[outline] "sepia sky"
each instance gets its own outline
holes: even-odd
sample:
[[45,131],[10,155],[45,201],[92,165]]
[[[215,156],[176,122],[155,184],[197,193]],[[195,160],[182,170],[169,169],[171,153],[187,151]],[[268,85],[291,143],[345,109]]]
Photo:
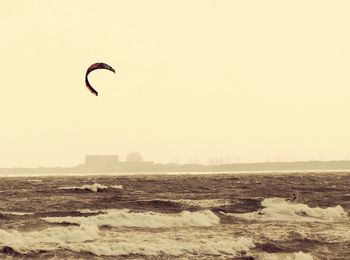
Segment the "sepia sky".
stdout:
[[[224,161],[238,162],[313,160],[343,160],[350,156],[350,1],[298,0],[294,1],[168,0],[92,1],[14,0],[2,2],[0,12],[0,69],[1,73],[0,118],[0,167],[72,166],[82,162],[85,154],[118,154],[123,161],[127,153],[134,150],[141,152],[145,159],[160,162],[207,162],[223,156]],[[99,93],[97,98],[85,88],[84,79],[86,67],[95,62],[106,62],[116,69],[116,75],[108,71],[96,71],[90,75],[90,81]]]

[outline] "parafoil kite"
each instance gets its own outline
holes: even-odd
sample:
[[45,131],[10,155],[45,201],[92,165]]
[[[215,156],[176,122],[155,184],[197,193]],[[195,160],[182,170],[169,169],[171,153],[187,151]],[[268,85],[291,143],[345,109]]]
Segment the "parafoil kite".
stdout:
[[110,65],[103,63],[94,63],[87,69],[85,77],[85,82],[86,86],[90,91],[92,93],[97,96],[98,96],[98,92],[93,88],[89,82],[88,77],[89,73],[97,69],[106,69],[112,71],[114,74],[115,72],[115,71]]

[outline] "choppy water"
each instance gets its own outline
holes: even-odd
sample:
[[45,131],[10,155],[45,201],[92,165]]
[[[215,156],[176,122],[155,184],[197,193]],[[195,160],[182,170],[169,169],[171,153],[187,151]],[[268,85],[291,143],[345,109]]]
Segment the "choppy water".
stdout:
[[348,214],[350,210],[350,174],[293,173],[295,174],[271,175],[254,174],[244,175],[225,174],[217,175],[106,176],[46,177],[22,177],[0,178],[0,258],[42,258],[65,259],[77,258],[86,259],[116,259],[120,258],[145,259],[202,259],[214,258],[232,259],[350,259],[350,224]]

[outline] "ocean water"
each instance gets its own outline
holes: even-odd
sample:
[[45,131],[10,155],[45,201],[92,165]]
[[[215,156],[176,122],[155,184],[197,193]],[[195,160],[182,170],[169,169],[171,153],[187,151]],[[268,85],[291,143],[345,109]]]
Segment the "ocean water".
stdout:
[[227,173],[226,174],[182,175],[174,174],[170,175],[84,176],[52,176],[0,177],[0,258],[15,259],[204,259],[292,259],[300,260],[319,259],[350,259],[350,174],[341,173],[239,174]]

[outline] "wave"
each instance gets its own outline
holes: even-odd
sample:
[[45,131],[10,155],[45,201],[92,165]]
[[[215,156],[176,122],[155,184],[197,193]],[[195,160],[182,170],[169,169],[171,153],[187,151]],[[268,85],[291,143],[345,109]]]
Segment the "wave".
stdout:
[[28,182],[43,182],[43,180],[41,179],[29,179]]
[[217,237],[204,239],[200,238],[188,241],[187,240],[167,238],[165,237],[152,234],[152,241],[142,236],[148,236],[142,233],[141,237],[135,237],[136,233],[133,233],[133,242],[129,239],[111,244],[107,242],[102,242],[82,243],[78,245],[67,245],[66,248],[71,250],[80,252],[82,251],[91,253],[100,256],[133,255],[162,256],[166,255],[171,256],[193,255],[198,257],[198,255],[223,256],[223,255],[238,256],[247,252],[254,247],[254,244],[250,238],[241,237],[236,239],[228,237],[219,239]]
[[57,227],[45,229],[41,231],[25,232],[22,233],[16,230],[8,231],[0,229],[0,246],[4,247],[8,247],[16,252],[24,254],[31,252],[34,252],[42,250],[54,250],[56,247],[52,245],[63,245],[67,243],[80,243],[97,239],[99,235],[99,229],[95,226],[90,226],[85,225],[78,227],[64,227],[66,228]]
[[315,259],[311,254],[307,253],[299,252],[295,252],[297,253],[265,253],[260,255],[258,259],[263,260],[313,260]]
[[308,205],[299,203],[294,203],[281,198],[268,198],[263,200],[261,204],[264,208],[262,210],[254,212],[241,214],[227,213],[223,213],[226,215],[233,215],[237,217],[249,220],[257,220],[270,221],[274,220],[291,221],[307,221],[314,222],[312,221],[328,222],[341,221],[348,220],[348,215],[346,211],[339,205],[334,207],[323,208],[317,207],[309,207]]
[[113,185],[109,187],[112,187],[110,188],[117,189],[123,189],[123,186],[121,185]]
[[76,211],[80,212],[78,213],[87,214],[93,214],[103,212],[106,210],[96,210],[84,209],[80,209]]
[[184,211],[174,214],[167,214],[152,212],[131,212],[127,208],[122,210],[107,210],[105,214],[86,217],[73,217],[69,216],[65,217],[51,217],[41,218],[47,222],[59,224],[60,223],[77,224],[82,225],[86,224],[91,225],[115,227],[129,227],[152,228],[160,228],[183,227],[189,226],[206,227],[212,226],[220,223],[220,218],[216,216],[213,212],[206,210],[194,212]]
[[35,213],[29,212],[12,212],[0,211],[0,214],[4,215],[8,215],[21,216],[28,215],[32,215]]
[[121,185],[106,186],[98,183],[95,183],[91,185],[84,185],[79,187],[75,186],[65,187],[60,187],[57,189],[62,190],[89,190],[96,193],[96,192],[104,190],[109,188],[114,189],[123,189],[123,186]]
[[85,252],[100,256],[134,255],[159,256],[169,255],[170,256],[193,255],[198,257],[198,255],[207,255],[218,256],[222,255],[239,256],[247,253],[255,246],[251,238],[241,237],[234,238],[232,235],[221,235],[206,231],[190,230],[187,229],[168,232],[158,232],[154,233],[138,231],[110,232],[107,233],[99,230],[95,225],[83,225],[78,227],[58,227],[45,229],[40,231],[28,232],[20,232],[16,230],[10,231],[0,230],[0,248],[2,247],[4,251],[10,249],[12,251],[22,254],[39,253],[43,251],[54,251],[61,249],[77,252]]
[[185,206],[199,207],[204,208],[208,208],[225,206],[230,205],[230,202],[228,200],[220,199],[216,199],[198,200],[185,199],[182,199],[178,200],[169,200],[172,202],[178,203]]

